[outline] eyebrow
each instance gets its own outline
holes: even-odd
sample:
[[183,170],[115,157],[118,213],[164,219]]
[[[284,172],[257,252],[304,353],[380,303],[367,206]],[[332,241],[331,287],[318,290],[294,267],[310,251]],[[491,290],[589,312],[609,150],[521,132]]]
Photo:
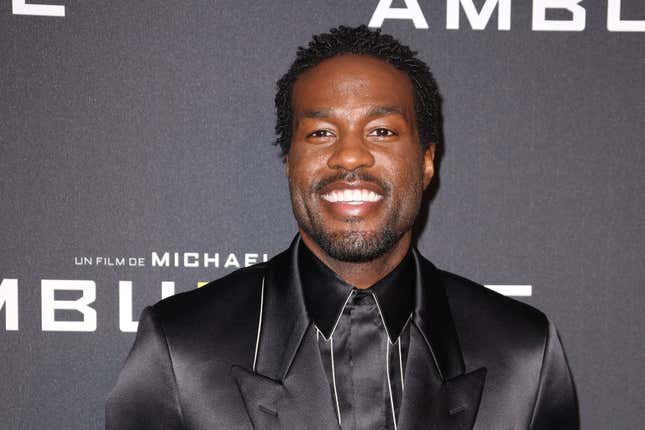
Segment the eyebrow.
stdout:
[[402,108],[395,106],[375,106],[368,112],[368,116],[378,116],[392,114],[396,114],[400,115],[404,117],[406,116]]
[[[397,114],[406,117],[404,111],[401,107],[397,106],[376,106],[371,108],[368,112],[367,116],[369,117],[386,115],[391,114]],[[318,110],[308,110],[303,113],[303,117],[308,118],[327,118],[332,116],[333,109],[320,109]]]
[[323,118],[330,117],[331,115],[331,110],[329,109],[322,109],[320,110],[310,110],[306,111],[303,113],[303,117],[308,118]]

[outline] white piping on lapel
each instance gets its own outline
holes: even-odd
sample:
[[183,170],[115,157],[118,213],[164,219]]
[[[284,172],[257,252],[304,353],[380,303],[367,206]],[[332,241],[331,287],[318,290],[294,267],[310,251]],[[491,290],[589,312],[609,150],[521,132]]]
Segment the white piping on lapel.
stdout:
[[390,351],[389,346],[390,344],[388,336],[388,340],[386,342],[386,371],[390,401],[393,422],[394,426],[394,430],[397,430],[396,416],[395,413],[393,397],[390,378],[389,365],[389,359]]
[[333,334],[328,340],[325,337],[315,324],[312,324],[316,330],[316,340],[318,343],[321,335],[325,341],[325,342],[330,343],[330,352],[331,362],[332,378],[334,394],[335,403],[336,405],[337,417],[339,425],[342,425],[340,408],[339,405],[339,399],[337,389],[335,371],[334,349],[333,342]]
[[355,289],[351,289],[349,293],[336,319],[335,323],[329,336],[329,338],[325,337],[324,332],[323,334],[320,330],[319,332],[328,343],[331,338],[332,338],[335,330],[339,323],[340,319],[347,304],[354,293]]
[[394,344],[391,342],[391,338],[382,312],[380,307],[379,302],[374,292],[371,292],[373,299],[376,304],[378,311],[379,314],[385,330],[388,341],[388,347],[390,343]]
[[256,373],[256,366],[259,347],[259,343],[260,339],[262,326],[263,311],[264,291],[265,279],[263,276],[261,288],[260,307],[257,333],[256,338],[256,342],[254,355],[252,369],[253,373]]
[[397,338],[398,343],[398,347],[400,371],[401,385],[401,389],[403,390],[405,389],[404,384],[402,357],[401,337],[399,336],[398,340]]
[[337,390],[335,372],[334,352],[333,339],[333,335],[330,339],[331,362],[332,370],[332,374],[334,393],[335,397],[337,414],[338,418],[339,425],[342,425],[341,418],[341,414],[339,404],[338,394]]
[[[420,332],[430,352],[436,368],[442,381],[446,381],[446,377],[440,365],[436,355],[433,347],[423,330],[419,329],[419,333]],[[421,264],[418,253],[413,246],[412,249],[412,253],[415,260],[415,265],[416,273],[415,271],[417,286],[418,291],[418,285],[421,279],[422,280],[421,268]]]

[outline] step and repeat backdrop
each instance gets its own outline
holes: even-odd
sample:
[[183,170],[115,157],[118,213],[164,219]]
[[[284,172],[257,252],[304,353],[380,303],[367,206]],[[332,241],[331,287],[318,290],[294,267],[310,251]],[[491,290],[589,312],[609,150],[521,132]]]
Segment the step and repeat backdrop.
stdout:
[[0,429],[101,429],[104,425],[104,403],[134,339],[141,308],[175,293],[190,290],[240,267],[267,260],[288,245],[296,231],[288,197],[284,167],[273,141],[275,83],[293,59],[296,48],[318,33],[341,24],[381,28],[415,49],[431,65],[443,96],[445,142],[438,180],[418,237],[418,249],[442,268],[460,274],[544,310],[559,328],[577,385],[584,430],[639,429],[645,421],[645,263],[645,137],[645,3],[641,0],[527,0],[161,1],[0,0]]

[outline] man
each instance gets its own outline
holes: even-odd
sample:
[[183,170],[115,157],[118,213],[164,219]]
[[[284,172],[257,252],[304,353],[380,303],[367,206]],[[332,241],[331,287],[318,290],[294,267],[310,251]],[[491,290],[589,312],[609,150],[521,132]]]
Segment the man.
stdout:
[[300,230],[289,249],[266,263],[237,271],[198,290],[171,297],[143,310],[136,341],[107,405],[107,429],[440,429],[445,430],[578,429],[577,395],[555,327],[539,311],[436,268],[412,247],[412,228],[421,206],[423,193],[433,177],[436,144],[439,140],[439,94],[429,69],[414,53],[391,37],[363,27],[342,27],[314,37],[308,48],[301,48],[293,65],[278,84],[276,129],[285,160],[293,209]]

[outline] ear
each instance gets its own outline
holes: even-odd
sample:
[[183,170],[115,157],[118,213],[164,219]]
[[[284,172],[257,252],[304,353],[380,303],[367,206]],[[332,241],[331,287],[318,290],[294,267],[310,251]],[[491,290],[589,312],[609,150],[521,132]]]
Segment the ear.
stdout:
[[424,175],[423,179],[424,189],[428,187],[434,174],[434,163],[436,144],[434,143],[429,143],[427,147],[424,151]]
[[289,166],[289,161],[288,154],[284,156],[285,172],[286,177],[289,178],[290,171]]

